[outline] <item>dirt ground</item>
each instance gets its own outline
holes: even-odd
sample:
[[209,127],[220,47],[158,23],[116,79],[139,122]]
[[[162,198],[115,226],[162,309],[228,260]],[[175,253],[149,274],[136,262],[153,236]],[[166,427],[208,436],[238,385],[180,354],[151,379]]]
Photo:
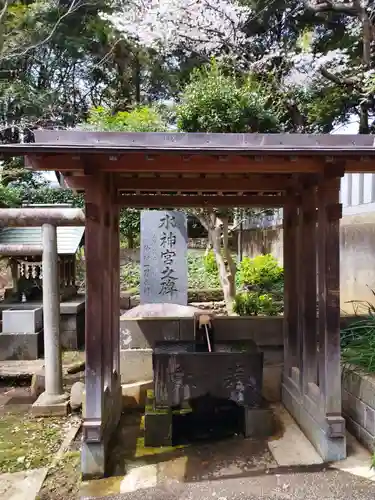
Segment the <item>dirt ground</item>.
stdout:
[[79,498],[80,480],[80,450],[66,452],[60,461],[56,465],[56,466],[50,469],[44,482],[37,500],[75,500]]

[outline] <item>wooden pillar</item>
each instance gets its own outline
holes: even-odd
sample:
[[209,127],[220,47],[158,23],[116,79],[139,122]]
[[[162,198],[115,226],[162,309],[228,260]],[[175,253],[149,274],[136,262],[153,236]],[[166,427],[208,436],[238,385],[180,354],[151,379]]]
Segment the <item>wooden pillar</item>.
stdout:
[[85,415],[83,426],[83,441],[81,459],[82,477],[87,478],[103,477],[105,468],[105,454],[103,444],[103,413],[104,381],[102,348],[103,338],[103,305],[102,301],[103,291],[103,260],[104,214],[103,210],[104,200],[104,183],[102,175],[95,175],[85,192],[85,212],[86,220],[85,243],[86,279],[85,341],[86,347],[86,392]]
[[103,357],[104,379],[104,390],[110,393],[112,389],[112,366],[113,362],[112,347],[112,322],[113,318],[112,309],[112,280],[113,276],[112,269],[112,235],[111,204],[111,174],[106,174],[104,180],[104,186],[105,190],[104,194],[103,213],[104,218],[103,237],[103,267],[101,270],[103,282],[103,304],[102,325],[103,337],[102,341]]
[[291,367],[296,366],[297,350],[298,320],[298,310],[296,298],[297,278],[297,268],[296,264],[297,258],[297,206],[293,195],[289,193],[287,202],[283,211],[283,248],[284,270],[285,277],[284,280],[284,376],[288,378],[291,374]]
[[[112,213],[111,215],[113,224],[112,227],[112,277],[113,275],[112,284],[112,312],[113,316],[112,327],[113,363],[113,376],[119,387],[120,385],[120,243],[119,220],[119,207],[113,203],[112,206]],[[116,191],[114,187],[112,191]]]
[[87,478],[104,477],[107,461],[108,444],[117,426],[121,412],[121,389],[119,373],[119,247],[117,208],[114,205],[115,195],[112,174],[100,174],[92,177],[86,189],[86,234],[85,238],[86,272],[86,402],[82,451],[82,477]]
[[301,300],[302,353],[301,388],[304,394],[308,393],[309,383],[317,383],[317,270],[316,245],[317,241],[316,232],[317,211],[316,208],[316,189],[315,185],[307,185],[303,191],[302,196],[302,207],[301,256]]
[[339,223],[341,216],[341,207],[339,200],[340,178],[323,179],[319,185],[318,190],[318,269],[319,295],[319,385],[322,397],[322,402],[327,416],[334,415],[341,415],[341,386],[340,349],[340,297],[339,293],[340,281],[339,229]]

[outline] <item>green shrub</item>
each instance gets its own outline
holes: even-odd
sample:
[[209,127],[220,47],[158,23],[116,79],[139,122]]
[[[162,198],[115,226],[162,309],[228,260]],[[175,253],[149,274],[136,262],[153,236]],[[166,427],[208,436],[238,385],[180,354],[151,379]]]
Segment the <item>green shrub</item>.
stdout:
[[260,255],[254,258],[245,257],[239,265],[239,284],[244,288],[255,290],[261,293],[275,290],[281,292],[283,285],[283,268],[279,265],[277,261],[270,253],[266,255]]
[[236,295],[234,303],[234,312],[241,316],[259,316],[257,315],[275,316],[281,312],[281,308],[280,304],[276,303],[270,294],[260,294],[257,292],[242,292]]
[[204,257],[204,265],[206,273],[211,274],[216,274],[218,273],[218,269],[215,254],[213,250],[210,250]]
[[188,282],[189,288],[196,289],[206,289],[219,288],[221,287],[218,273],[217,269],[214,271],[208,272],[205,265],[205,258],[202,253],[194,252],[188,252]]
[[139,289],[140,283],[140,263],[130,262],[121,267],[120,278],[121,290],[127,290],[130,288],[134,288]]

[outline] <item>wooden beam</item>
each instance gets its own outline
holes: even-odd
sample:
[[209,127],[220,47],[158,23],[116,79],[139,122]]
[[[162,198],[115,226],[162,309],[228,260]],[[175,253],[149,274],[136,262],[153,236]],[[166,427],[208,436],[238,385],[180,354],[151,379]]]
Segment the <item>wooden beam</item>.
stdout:
[[85,216],[82,210],[71,208],[67,209],[35,208],[10,208],[8,209],[0,209],[0,227],[39,227],[45,224],[49,224],[59,226],[85,226]]
[[251,206],[259,208],[264,207],[275,208],[283,206],[286,200],[285,196],[258,196],[254,195],[232,196],[204,196],[156,195],[125,195],[117,197],[117,205],[123,207],[146,208],[166,208],[208,207],[242,207]]
[[[229,173],[316,173],[327,172],[331,169],[336,169],[336,164],[342,164],[342,156],[333,156],[329,157],[311,152],[309,156],[291,157],[288,153],[275,156],[250,156],[234,154],[220,157],[212,154],[202,155],[197,154],[188,156],[179,155],[175,153],[149,155],[142,153],[129,153],[117,155],[101,153],[87,153],[75,154],[63,152],[58,154],[45,153],[37,155],[27,155],[27,162],[30,167],[36,170],[46,170],[66,172],[83,172],[89,167],[94,172],[98,170],[117,172],[138,172],[212,173],[216,172]],[[367,157],[355,156],[347,156],[344,167],[346,173],[375,172],[375,159],[372,155]]]
[[321,156],[314,157],[291,157],[287,155],[273,156],[260,156],[234,155],[219,156],[212,154],[203,155],[195,154],[186,156],[171,153],[167,154],[157,154],[149,155],[142,153],[130,153],[115,155],[100,153],[85,153],[80,156],[63,153],[52,155],[32,155],[29,160],[35,170],[51,170],[65,172],[85,172],[94,173],[98,171],[115,172],[131,172],[138,173],[142,172],[159,173],[168,172],[181,173],[226,173],[230,174],[241,173],[320,173],[324,170],[325,158]]
[[[182,176],[168,177],[153,176],[145,177],[116,177],[115,182],[117,190],[136,191],[146,191],[150,192],[165,191],[202,192],[216,192],[220,191],[241,192],[278,192],[283,191],[292,186],[293,181],[285,175],[268,176],[256,175],[251,176],[246,176],[230,177],[226,176],[214,177],[205,177],[201,176],[191,177]],[[73,189],[83,190],[89,187],[92,182],[92,177],[88,176],[66,176],[65,180],[68,186]]]

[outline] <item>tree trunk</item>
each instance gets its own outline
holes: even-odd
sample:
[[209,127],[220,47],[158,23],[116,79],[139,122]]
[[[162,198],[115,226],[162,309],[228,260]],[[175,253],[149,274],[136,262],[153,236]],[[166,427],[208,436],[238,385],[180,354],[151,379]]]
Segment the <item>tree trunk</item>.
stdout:
[[134,236],[132,232],[130,232],[127,234],[127,238],[128,248],[130,249],[134,249]]
[[[226,232],[224,226],[224,251],[225,259],[222,254],[221,241],[221,231],[219,223],[215,229],[209,228],[209,234],[215,255],[216,262],[218,267],[219,277],[223,292],[228,315],[233,315],[233,304],[236,292],[235,277],[236,267],[230,254],[228,246],[228,228],[227,221],[226,219]],[[225,231],[227,236],[225,238]]]
[[[228,217],[219,220],[216,214],[213,210],[194,210],[194,214],[199,220],[208,233],[208,242],[206,252],[211,246],[214,252],[219,274],[220,281],[228,314],[233,314],[233,304],[236,293],[236,286],[235,282],[236,266],[229,251],[228,238]],[[223,231],[224,259],[222,252],[222,227]]]

